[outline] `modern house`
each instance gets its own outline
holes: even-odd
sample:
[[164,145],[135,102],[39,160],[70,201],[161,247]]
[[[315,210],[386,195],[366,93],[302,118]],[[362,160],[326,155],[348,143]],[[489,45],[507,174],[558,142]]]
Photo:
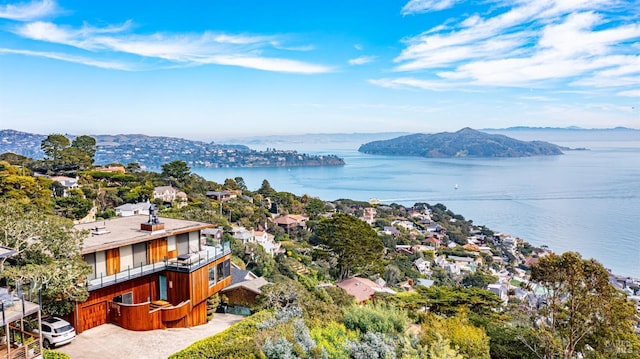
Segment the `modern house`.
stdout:
[[289,215],[285,215],[279,216],[273,219],[274,223],[287,231],[287,234],[291,229],[300,228],[306,228],[306,223],[309,218],[303,215],[287,214]]
[[230,244],[206,236],[203,231],[213,225],[191,221],[157,217],[153,208],[148,216],[119,217],[103,221],[75,225],[75,229],[88,231],[81,253],[93,270],[87,282],[89,297],[84,303],[77,302],[71,319],[76,331],[80,332],[107,323],[113,323],[130,330],[146,330],[196,326],[207,322],[207,299],[231,283]]
[[360,304],[365,302],[374,298],[375,293],[380,292],[384,292],[395,295],[396,292],[370,280],[365,278],[356,277],[352,277],[336,283],[336,285],[346,291],[350,295],[354,296],[356,298],[356,302]]
[[[41,324],[41,315],[39,305],[25,300],[23,296],[15,292],[11,292],[8,287],[0,287],[0,359],[31,359],[42,358],[43,349],[41,336],[30,331],[30,329],[39,329]],[[10,248],[0,246],[0,259],[8,257],[16,253]]]

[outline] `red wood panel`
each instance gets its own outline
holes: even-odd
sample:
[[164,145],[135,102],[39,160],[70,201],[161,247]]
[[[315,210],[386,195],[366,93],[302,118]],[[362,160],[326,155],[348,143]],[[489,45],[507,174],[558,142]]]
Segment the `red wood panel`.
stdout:
[[115,249],[106,250],[106,261],[107,273],[108,275],[112,275],[119,272],[120,270],[120,259],[119,248],[113,248]]
[[75,329],[80,332],[107,323],[107,301],[102,301],[84,307],[82,311],[82,320],[78,323],[79,327]]
[[189,326],[195,326],[205,324],[207,323],[207,302],[205,301],[193,307],[189,316]]
[[171,304],[176,305],[184,301],[191,299],[191,292],[190,277],[189,273],[166,271],[165,273],[167,277],[167,299]]
[[181,303],[177,306],[168,307],[164,308],[161,308],[160,312],[161,312],[162,321],[166,322],[170,322],[179,320],[187,316],[191,310],[191,304],[189,300],[185,302]]
[[149,242],[148,250],[149,252],[149,258],[151,263],[155,263],[160,262],[168,258],[167,241],[164,237],[160,239],[156,239]]
[[142,331],[165,328],[161,320],[161,313],[157,311],[150,312],[149,302],[133,305],[120,304],[119,307],[121,315],[120,324],[123,328],[136,331]]
[[[85,302],[77,304],[75,316],[77,331],[81,332],[107,322],[107,307],[106,303],[113,301],[114,297],[130,292],[133,292],[133,303],[137,304],[158,299],[158,274],[151,275],[134,279],[95,290],[90,292],[89,298]],[[101,302],[105,311],[98,312],[92,306]],[[104,319],[98,320],[97,315]]]

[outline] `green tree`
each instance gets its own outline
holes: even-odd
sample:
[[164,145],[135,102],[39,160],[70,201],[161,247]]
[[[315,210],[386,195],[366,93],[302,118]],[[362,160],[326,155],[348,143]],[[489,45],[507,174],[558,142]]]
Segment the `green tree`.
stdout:
[[489,338],[483,329],[470,324],[464,312],[455,316],[446,318],[431,314],[427,316],[427,320],[421,326],[423,334],[421,342],[426,343],[431,348],[435,349],[440,347],[441,338],[450,341],[452,347],[465,359],[489,359],[490,348],[489,343]]
[[90,168],[93,164],[97,148],[96,142],[95,138],[86,135],[82,135],[77,137],[72,141],[70,149],[73,150],[75,159],[79,164],[81,169],[85,169]]
[[17,286],[27,286],[36,293],[42,289],[45,312],[60,315],[66,314],[72,309],[68,301],[85,301],[89,294],[86,287],[78,284],[83,282],[92,269],[84,261],[80,255],[80,249],[87,233],[74,230],[72,222],[68,220],[57,216],[49,215],[33,209],[27,210],[13,202],[0,203],[0,245],[16,249],[16,254],[9,258],[3,258],[0,267],[0,273],[11,281]]
[[365,222],[353,216],[340,213],[338,213],[329,218],[323,218],[317,225],[315,229],[315,235],[318,242],[321,243],[329,254],[337,258],[338,270],[337,278],[340,280],[347,278],[351,275],[353,270],[380,269],[375,267],[382,263],[384,246],[374,230]]
[[640,357],[640,343],[632,328],[636,314],[632,304],[626,300],[626,296],[610,284],[607,271],[602,265],[593,259],[583,260],[577,252],[567,252],[560,255],[553,254],[540,258],[539,262],[532,267],[532,280],[541,284],[547,291],[547,304],[541,312],[544,316],[540,322],[548,324],[542,326],[542,330],[548,330],[554,339],[559,343],[561,350],[557,355],[566,358],[573,358],[582,355],[600,355],[604,357],[619,357],[623,355]]
[[41,143],[41,148],[45,155],[45,160],[50,161],[54,163],[58,163],[62,162],[64,150],[65,150],[70,146],[70,142],[68,138],[61,134],[49,134]]
[[184,161],[177,160],[161,165],[162,171],[162,175],[169,178],[174,184],[179,184],[184,182],[184,181],[190,173],[190,168]]

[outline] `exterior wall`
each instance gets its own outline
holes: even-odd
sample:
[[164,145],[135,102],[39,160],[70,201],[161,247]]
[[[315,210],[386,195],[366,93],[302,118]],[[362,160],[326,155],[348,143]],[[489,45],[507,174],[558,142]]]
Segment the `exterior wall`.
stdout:
[[225,292],[224,294],[227,298],[227,303],[231,305],[239,305],[250,306],[255,304],[256,298],[258,294],[245,288],[240,287]]
[[149,300],[155,300],[158,296],[158,274],[151,275],[112,285],[90,292],[89,298],[85,302],[77,303],[73,318],[73,323],[78,333],[86,330],[106,323],[109,316],[109,302],[113,301],[114,297],[130,292],[133,292],[133,300],[134,304],[146,302]]

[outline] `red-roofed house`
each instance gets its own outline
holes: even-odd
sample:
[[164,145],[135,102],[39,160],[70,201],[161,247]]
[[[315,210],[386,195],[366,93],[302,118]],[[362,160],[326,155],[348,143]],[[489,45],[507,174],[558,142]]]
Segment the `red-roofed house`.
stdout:
[[342,288],[349,294],[355,297],[358,303],[362,303],[373,298],[376,292],[386,292],[390,293],[395,294],[395,292],[389,289],[385,288],[366,278],[352,277],[336,283],[338,287]]

